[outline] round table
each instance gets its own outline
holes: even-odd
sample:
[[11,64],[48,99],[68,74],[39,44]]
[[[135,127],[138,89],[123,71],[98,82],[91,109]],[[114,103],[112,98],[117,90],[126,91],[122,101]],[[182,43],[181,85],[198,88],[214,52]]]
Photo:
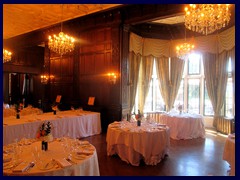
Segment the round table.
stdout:
[[177,113],[173,114],[169,113],[170,114],[161,114],[161,115],[157,122],[163,124],[167,125],[170,129],[170,137],[173,139],[178,139],[176,140],[182,139],[186,139],[201,138],[205,138],[205,131],[204,120],[202,116],[198,114],[180,113],[182,114]]
[[230,165],[230,174],[228,175],[233,176],[235,176],[235,134],[230,134],[226,140],[226,142],[224,148],[223,156],[223,160],[227,161]]
[[155,165],[159,163],[168,153],[170,141],[169,133],[169,129],[167,126],[163,126],[156,124],[151,124],[144,122],[141,123],[141,126],[137,126],[137,122],[120,121],[122,122],[116,122],[109,124],[107,131],[107,135],[106,139],[107,143],[107,153],[109,156],[112,155],[117,154],[122,160],[135,166],[139,166],[141,158],[144,160],[145,164],[150,165]]
[[[11,161],[3,163],[3,175],[6,176],[98,176],[100,175],[97,155],[95,147],[87,141],[82,141],[71,139],[66,142],[71,143],[77,143],[75,150],[75,154],[72,156],[71,161],[67,158],[69,150],[66,147],[63,140],[59,139],[52,142],[49,142],[47,151],[41,151],[41,141],[34,142],[28,145],[17,146],[17,153],[11,153],[11,147],[15,147],[11,144],[4,146],[3,159],[8,159]],[[13,162],[15,154],[19,154],[16,167],[12,167]],[[32,162],[36,163],[33,167],[28,170],[25,168]],[[35,160],[37,156],[40,159]],[[43,162],[42,166],[39,165]],[[67,147],[72,147],[71,145]]]

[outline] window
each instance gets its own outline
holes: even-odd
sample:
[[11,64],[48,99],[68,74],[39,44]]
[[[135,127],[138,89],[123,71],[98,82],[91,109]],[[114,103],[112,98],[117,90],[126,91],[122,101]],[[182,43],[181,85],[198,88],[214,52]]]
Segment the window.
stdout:
[[233,117],[234,112],[233,111],[234,106],[233,91],[233,87],[232,72],[232,68],[231,61],[233,60],[229,59],[228,66],[228,77],[226,91],[224,107],[224,115],[227,117]]
[[195,113],[199,114],[200,112],[200,79],[189,79],[188,82],[187,89],[188,87],[187,95],[188,93],[187,102],[187,106],[188,112]]
[[206,81],[204,81],[204,115],[209,116],[213,116],[214,114],[214,113],[211,102],[208,95],[206,85]]
[[156,69],[155,60],[154,62],[153,69],[153,73],[151,82],[147,98],[145,104],[144,108],[144,112],[153,112],[164,111],[165,107],[164,106],[164,102],[161,95],[159,87],[159,84],[157,76]]
[[[179,104],[184,104],[184,112],[196,113],[201,114],[205,116],[213,116],[214,114],[213,108],[207,92],[206,83],[204,75],[203,63],[200,54],[191,54],[185,64],[182,80],[179,89],[174,105],[175,110]],[[157,77],[155,61],[154,60],[153,72],[149,90],[147,98],[145,104],[144,108],[144,112],[148,112],[165,111],[165,104],[161,95],[159,88],[159,81]],[[233,117],[234,102],[233,95],[233,89],[231,60],[230,58],[228,66],[228,78],[226,92],[226,96],[224,104],[224,116]],[[138,103],[137,97],[136,99],[134,109],[136,113],[138,109],[137,105]]]

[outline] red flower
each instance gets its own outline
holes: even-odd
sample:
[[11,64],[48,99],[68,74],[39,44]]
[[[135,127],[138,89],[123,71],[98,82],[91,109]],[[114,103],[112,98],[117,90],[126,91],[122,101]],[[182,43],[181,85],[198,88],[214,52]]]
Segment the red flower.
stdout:
[[37,138],[40,138],[41,136],[40,132],[37,133]]
[[41,133],[43,137],[45,134],[45,130],[41,130],[43,131]]

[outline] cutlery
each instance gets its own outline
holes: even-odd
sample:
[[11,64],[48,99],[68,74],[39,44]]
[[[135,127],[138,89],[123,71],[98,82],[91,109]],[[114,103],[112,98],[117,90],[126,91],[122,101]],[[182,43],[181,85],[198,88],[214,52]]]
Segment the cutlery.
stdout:
[[69,158],[66,158],[66,160],[72,164],[77,164],[77,163],[73,161]]
[[27,167],[26,172],[29,172],[31,168],[32,168],[36,165],[35,164],[34,162],[30,162],[28,168]]

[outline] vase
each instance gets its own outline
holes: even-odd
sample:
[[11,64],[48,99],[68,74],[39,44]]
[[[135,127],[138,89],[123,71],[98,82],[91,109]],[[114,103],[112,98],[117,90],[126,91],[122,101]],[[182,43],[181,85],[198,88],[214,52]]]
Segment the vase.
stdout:
[[16,119],[20,119],[20,113],[18,111],[16,114]]
[[47,151],[48,149],[48,142],[46,141],[42,141],[42,150]]
[[137,120],[137,126],[141,126],[141,120]]

